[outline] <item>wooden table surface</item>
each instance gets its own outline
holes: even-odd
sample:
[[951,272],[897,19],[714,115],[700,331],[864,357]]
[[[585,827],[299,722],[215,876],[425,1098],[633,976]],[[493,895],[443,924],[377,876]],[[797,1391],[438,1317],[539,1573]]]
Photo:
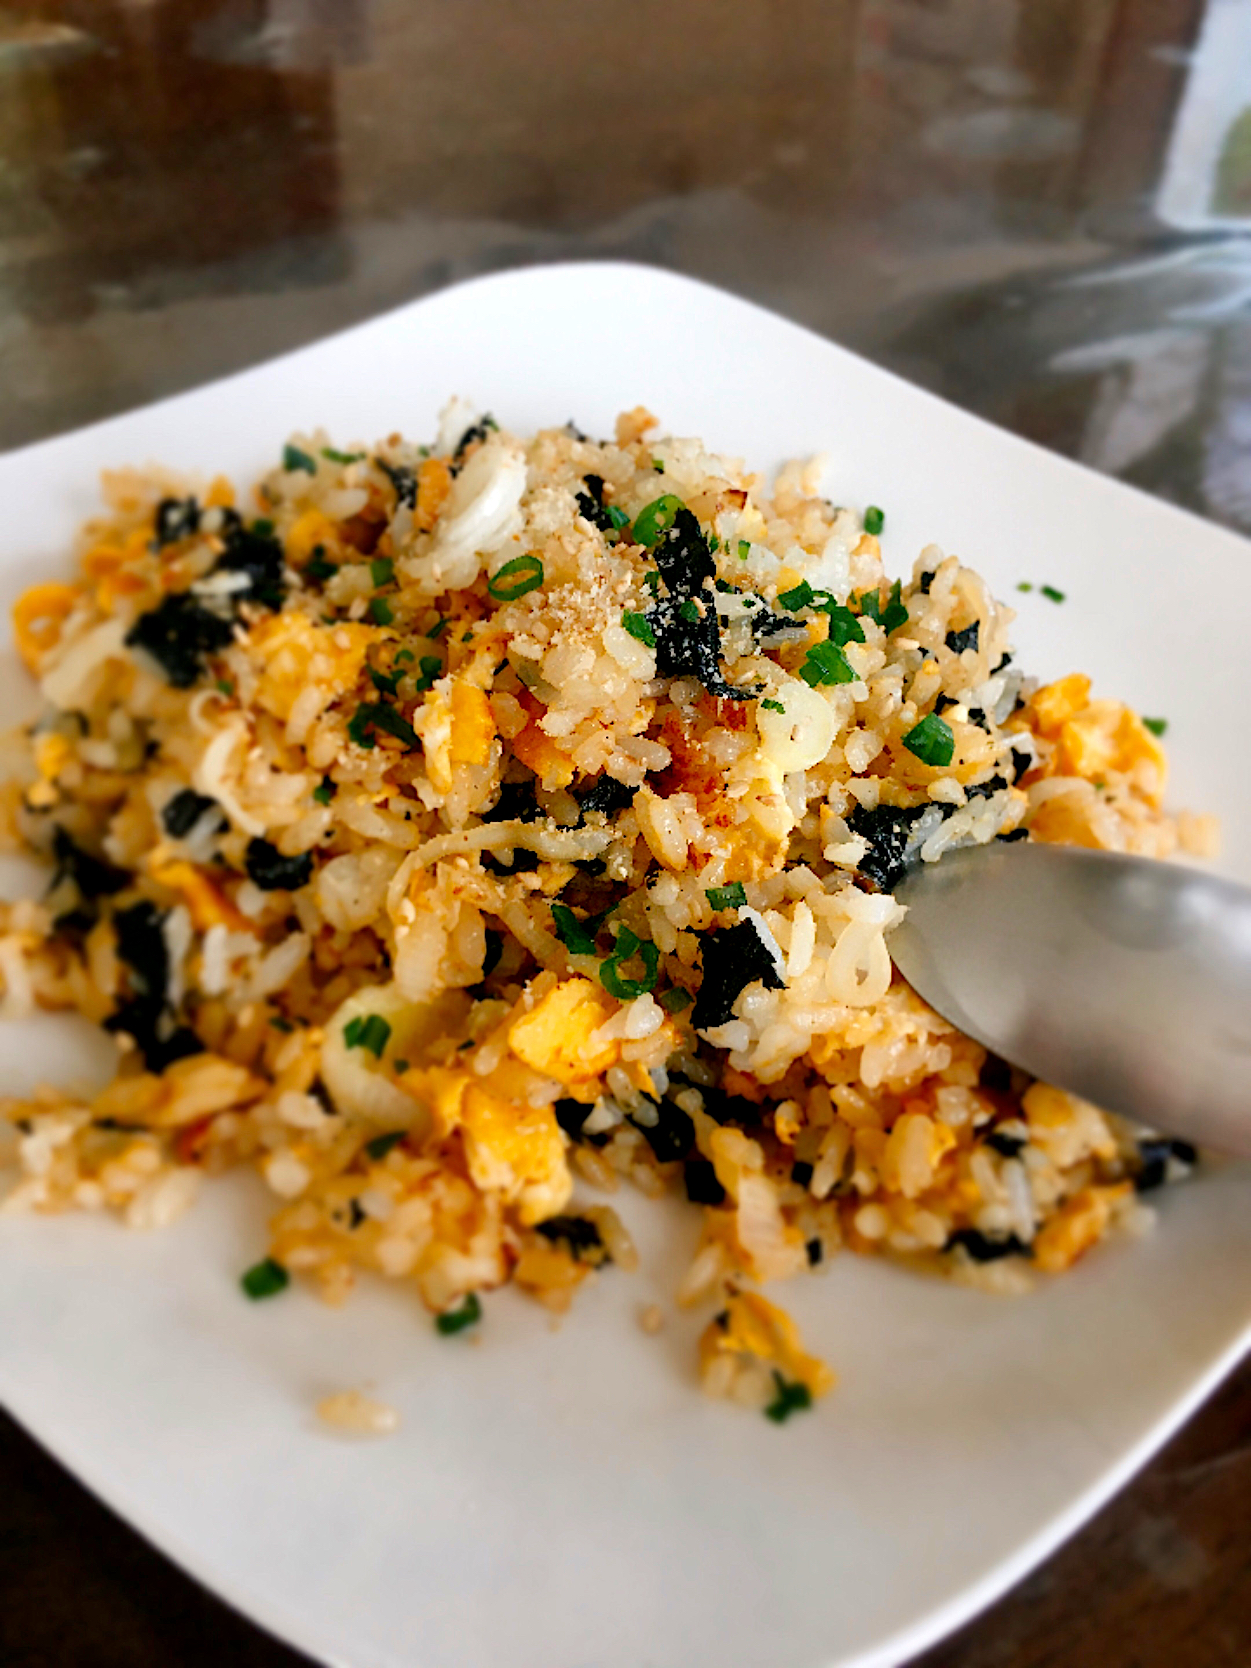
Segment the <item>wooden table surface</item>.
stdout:
[[[536,260],[611,256],[669,265],[753,297],[995,421],[1227,524],[1251,532],[1251,170],[1244,137],[1161,198],[1184,109],[1224,96],[1229,66],[1203,46],[1204,0],[717,0],[527,0],[217,0],[14,0],[0,12],[0,443],[16,445],[216,376],[473,273]],[[990,1611],[921,1660],[932,1668],[1251,1668],[1251,1367],[1246,1367],[1084,1532]],[[13,1425],[0,1419],[0,1668],[277,1668],[301,1661],[206,1595],[85,1493]],[[1230,219],[1225,232],[1206,223],[1214,204]]]

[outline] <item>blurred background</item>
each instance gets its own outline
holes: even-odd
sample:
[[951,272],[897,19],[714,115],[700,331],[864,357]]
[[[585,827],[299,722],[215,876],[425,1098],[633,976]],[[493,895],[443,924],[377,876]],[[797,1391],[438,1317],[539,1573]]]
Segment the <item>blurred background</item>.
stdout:
[[1251,529],[1251,160],[1251,4],[1235,0],[532,0],[56,0],[0,10],[0,445],[15,445],[245,365],[470,274],[535,261],[615,256],[675,267],[760,300],[973,410],[1223,521]]
[[[52,0],[0,7],[0,448],[19,445],[236,369],[473,274],[547,260],[615,258],[675,267],[762,302],[981,415],[1222,522],[1251,532],[1251,0],[527,0]],[[927,1668],[1242,1668],[1251,1661],[1251,1374],[1244,1370],[1125,1495],[1012,1596],[926,1659]],[[298,1660],[208,1599],[81,1492],[10,1424],[0,1423],[0,1658],[8,1668],[138,1668],[230,1662],[275,1668]]]

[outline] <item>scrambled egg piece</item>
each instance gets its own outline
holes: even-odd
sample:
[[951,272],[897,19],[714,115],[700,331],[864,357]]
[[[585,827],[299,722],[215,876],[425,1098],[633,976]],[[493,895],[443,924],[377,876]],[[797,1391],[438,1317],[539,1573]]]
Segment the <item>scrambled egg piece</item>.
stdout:
[[323,687],[327,703],[339,691],[351,688],[359,677],[369,646],[387,635],[381,629],[351,622],[339,623],[329,630],[319,627],[301,613],[282,613],[269,616],[250,632],[249,648],[262,669],[256,696],[258,703],[284,722],[290,718],[297,699],[310,684]]
[[43,655],[59,641],[64,622],[82,595],[79,586],[58,582],[34,585],[26,590],[13,607],[13,620],[16,642],[24,664],[32,674],[38,674]]
[[781,1309],[755,1293],[738,1293],[728,1298],[725,1308],[705,1329],[699,1345],[701,1371],[705,1371],[717,1357],[724,1355],[748,1355],[776,1368],[786,1379],[803,1385],[814,1399],[827,1394],[836,1384],[835,1375],[825,1363],[803,1350],[800,1335],[794,1321]]
[[576,977],[563,980],[547,993],[530,1012],[522,1015],[511,1027],[509,1042],[513,1053],[538,1073],[555,1079],[579,1098],[594,1099],[593,1080],[618,1061],[620,1045],[612,1038],[592,1043],[593,1034],[612,1017],[614,1006],[589,978]]
[[459,677],[441,679],[425,698],[419,722],[414,723],[422,738],[428,776],[435,789],[442,794],[450,793],[457,766],[481,766],[489,763],[496,734],[494,717],[487,696],[481,689]]

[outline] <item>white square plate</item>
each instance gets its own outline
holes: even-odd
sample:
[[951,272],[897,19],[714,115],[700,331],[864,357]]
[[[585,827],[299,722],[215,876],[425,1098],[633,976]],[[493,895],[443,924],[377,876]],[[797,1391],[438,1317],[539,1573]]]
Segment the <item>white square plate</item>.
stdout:
[[[198,1209],[157,1239],[97,1219],[0,1219],[0,1394],[26,1427],[161,1549],[257,1621],[326,1662],[364,1668],[860,1668],[898,1663],[988,1602],[1090,1516],[1232,1367],[1251,1335],[1251,1171],[1227,1166],[1161,1198],[1160,1230],[1145,1243],[1111,1245],[1030,1299],[1002,1302],[848,1255],[782,1295],[843,1382],[817,1412],[781,1426],[703,1398],[695,1388],[694,1341],[704,1317],[672,1317],[660,1337],[646,1338],[634,1320],[641,1304],[669,1300],[697,1228],[683,1208],[623,1201],[644,1258],[638,1276],[606,1271],[554,1335],[541,1310],[508,1292],[489,1299],[479,1341],[439,1339],[415,1298],[366,1286],[339,1312],[294,1289],[275,1304],[248,1305],[236,1277],[262,1251],[267,1203],[244,1177],[208,1189]],[[37,576],[64,571],[73,526],[92,506],[100,467],[146,461],[249,477],[271,462],[290,429],[325,424],[340,441],[429,432],[450,393],[474,397],[519,431],[574,419],[591,433],[610,433],[615,412],[643,400],[669,428],[765,466],[818,449],[830,453],[828,490],[838,501],[885,506],[887,566],[902,573],[930,539],[963,556],[1008,597],[1022,578],[1061,588],[1065,605],[1023,596],[1017,643],[1027,670],[1093,672],[1100,690],[1170,718],[1176,801],[1226,818],[1226,871],[1251,879],[1245,832],[1251,811],[1239,629],[1251,622],[1251,547],[1227,533],[1005,435],[781,319],[694,282],[642,268],[582,265],[524,271],[467,284],[234,378],[1,459],[0,604]],[[402,1411],[403,1429],[390,1441],[352,1445],[316,1428],[311,1406],[328,1390],[369,1384]],[[75,1069],[69,1022],[46,1018],[0,1037],[0,1082],[12,1089]]]

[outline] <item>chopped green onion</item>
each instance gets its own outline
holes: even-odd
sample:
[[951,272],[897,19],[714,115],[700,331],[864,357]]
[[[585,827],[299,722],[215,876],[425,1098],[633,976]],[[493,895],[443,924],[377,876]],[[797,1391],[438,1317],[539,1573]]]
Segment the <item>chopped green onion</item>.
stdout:
[[394,581],[394,561],[389,558],[373,558],[369,564],[372,580],[375,587],[380,588]]
[[717,911],[736,907],[744,907],[747,900],[742,882],[734,882],[725,886],[706,889],[705,895],[711,907]]
[[393,623],[394,617],[393,611],[386,599],[381,596],[375,595],[369,602],[369,612],[377,624],[385,626]]
[[781,1425],[795,1412],[809,1409],[813,1403],[810,1389],[802,1383],[786,1381],[780,1372],[774,1370],[773,1375],[777,1392],[776,1399],[764,1408],[766,1418]]
[[626,610],[622,616],[622,625],[629,635],[650,648],[655,648],[655,637],[652,627],[644,614]]
[[220,693],[228,697],[233,696],[234,692],[234,683],[227,679],[220,679],[216,681],[215,686]]
[[657,594],[660,581],[660,575],[658,570],[649,570],[644,575],[644,583],[650,593],[654,596]]
[[267,518],[257,518],[252,524],[251,531],[257,536],[263,538],[270,538],[274,535],[275,526],[274,522]]
[[361,1047],[367,1049],[380,1059],[391,1033],[390,1023],[381,1015],[371,1014],[354,1017],[344,1026],[344,1038],[348,1048]]
[[693,599],[687,598],[680,603],[678,611],[681,617],[689,622],[694,623],[698,622],[702,617],[699,607]]
[[325,560],[325,549],[324,545],[319,544],[314,547],[310,561],[306,564],[305,571],[306,575],[320,581],[329,580],[338,570],[337,565]]
[[841,649],[835,643],[827,641],[813,645],[807,652],[804,664],[799,669],[799,676],[811,687],[845,683],[855,681],[856,675]]
[[420,676],[415,681],[415,687],[418,692],[423,692],[429,690],[435,681],[443,672],[443,662],[437,657],[422,656],[419,663]]
[[672,494],[665,494],[645,506],[636,517],[634,523],[634,541],[647,548],[653,548],[662,533],[672,526],[677,513],[686,507],[683,500]]
[[374,668],[368,668],[370,678],[376,688],[381,692],[392,696],[396,694],[401,673],[385,674]]
[[1063,603],[1066,599],[1066,594],[1058,589],[1048,584],[1044,584],[1040,588],[1042,594],[1050,600],[1056,603]]
[[585,922],[578,919],[569,906],[556,902],[550,906],[553,922],[560,940],[572,954],[594,955],[596,951],[595,935],[605,916],[589,917]]
[[426,634],[429,640],[437,640],[446,628],[451,622],[449,617],[439,617],[432,628]]
[[751,542],[741,538],[738,542],[738,556],[740,560],[745,561],[749,558],[751,549]]
[[[375,1162],[383,1160],[391,1151],[403,1141],[407,1132],[402,1130],[396,1130],[379,1135],[367,1142],[364,1149],[369,1158]],[[395,1062],[398,1069],[399,1062]]]
[[665,467],[663,461],[653,457],[652,462],[653,471],[663,473]]
[[858,618],[846,607],[835,603],[831,601],[820,605],[826,614],[829,621],[829,640],[841,648],[849,642],[865,643],[865,634]]
[[508,602],[515,600],[540,586],[544,579],[544,566],[540,558],[531,552],[512,559],[502,565],[488,582],[487,588],[490,595],[497,601]]
[[880,614],[880,623],[884,632],[889,635],[909,620],[908,610],[901,600],[901,582],[897,579],[892,586],[886,607]]
[[799,585],[779,595],[778,600],[783,607],[790,611],[814,606],[816,597],[808,581],[802,581]]
[[310,455],[294,445],[288,444],[283,449],[283,469],[289,472],[304,471],[311,475],[316,475],[317,465],[315,461]]
[[240,1282],[242,1289],[251,1300],[256,1301],[276,1295],[289,1285],[290,1277],[286,1269],[271,1257],[267,1257],[246,1271],[242,1276]]
[[418,738],[412,727],[395,708],[380,702],[361,705],[347,726],[349,738],[358,745],[368,749],[374,746],[374,738],[367,733],[372,730],[388,733],[409,747],[416,747]]
[[406,649],[402,649],[395,655],[393,663],[396,666],[400,666],[411,665],[415,658],[411,650]]
[[782,702],[770,699],[763,699],[760,704],[766,710],[781,713],[785,713],[785,707]]
[[1160,718],[1143,717],[1142,722],[1146,728],[1157,737],[1163,737],[1168,727],[1168,720]]
[[329,461],[345,466],[360,460],[364,458],[366,454],[362,452],[350,453],[339,451],[331,447],[321,448],[321,455]]
[[1019,592],[1025,593],[1032,592],[1033,586],[1031,582],[1026,581],[1018,582],[1016,587]]
[[625,511],[616,505],[608,504],[602,507],[614,529],[620,530],[629,525],[629,518]]
[[709,535],[708,542],[710,551],[715,552],[719,550],[720,546],[720,540],[716,533]]
[[323,806],[328,806],[335,795],[337,785],[326,775],[319,786],[313,790],[312,796],[315,802]]
[[875,536],[881,534],[884,526],[884,511],[880,508],[872,505],[867,507],[864,514],[863,523],[865,532]]
[[[616,946],[612,956],[602,963],[599,976],[601,983],[611,996],[620,1001],[629,1001],[652,990],[657,982],[659,967],[659,951],[656,944],[640,940],[629,928],[623,926],[617,929]],[[641,961],[645,970],[641,979],[627,979],[619,973],[620,965],[636,955]]]
[[275,1015],[270,1017],[268,1022],[271,1027],[284,1034],[289,1034],[293,1032],[295,1028],[291,1021],[280,1015]]
[[925,764],[934,767],[946,767],[951,763],[954,752],[954,735],[946,721],[934,712],[924,718],[902,738],[904,746]]
[[440,1314],[435,1319],[436,1330],[443,1336],[452,1336],[479,1322],[482,1314],[482,1308],[476,1293],[469,1293],[460,1308]]
[[679,1013],[692,1004],[694,999],[685,989],[675,986],[664,992],[659,999],[662,1006],[671,1014]]
[[410,1068],[410,1062],[405,1059],[394,1059],[392,1062],[393,1069],[397,1075],[404,1075]]

